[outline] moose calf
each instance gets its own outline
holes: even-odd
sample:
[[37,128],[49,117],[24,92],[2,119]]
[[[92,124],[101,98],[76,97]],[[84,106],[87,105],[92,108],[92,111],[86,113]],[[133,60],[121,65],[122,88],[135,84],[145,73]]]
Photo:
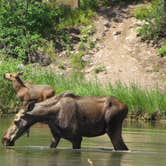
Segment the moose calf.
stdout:
[[27,81],[23,81],[20,77],[23,73],[21,72],[19,73],[5,73],[4,76],[5,79],[12,81],[13,87],[17,94],[17,97],[20,98],[23,103],[23,107],[25,107],[28,103],[33,101],[34,102],[40,102],[44,100],[53,96],[54,96],[55,92],[55,90],[51,87],[48,85],[36,85],[31,83]]

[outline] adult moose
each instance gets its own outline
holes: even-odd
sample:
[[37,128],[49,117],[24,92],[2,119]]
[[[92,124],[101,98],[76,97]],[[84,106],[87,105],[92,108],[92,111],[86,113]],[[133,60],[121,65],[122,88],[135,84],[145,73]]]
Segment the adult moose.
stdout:
[[33,101],[38,102],[40,102],[44,100],[53,96],[54,96],[55,92],[55,90],[51,87],[48,85],[36,85],[31,83],[27,81],[24,81],[19,77],[24,73],[22,72],[18,73],[5,73],[4,76],[5,79],[12,81],[12,83],[13,87],[17,94],[17,97],[21,99],[23,103],[22,105],[25,107],[28,103]]
[[57,96],[55,96],[40,103],[36,103],[34,106],[34,103],[30,104],[25,110],[21,110],[16,116],[13,122],[3,137],[2,140],[3,145],[10,146],[14,145],[15,141],[28,129],[37,122],[42,122],[47,123],[49,127],[54,138],[53,142],[51,143],[51,147],[56,147],[59,142],[61,138],[65,138],[71,142],[73,146],[73,149],[77,149],[81,148],[82,137],[93,137],[102,135],[107,133],[111,140],[115,150],[128,150],[128,149],[123,140],[122,135],[122,123],[128,112],[127,106],[120,101],[115,97],[111,96],[107,97],[83,96],[77,96],[72,93],[64,93]]

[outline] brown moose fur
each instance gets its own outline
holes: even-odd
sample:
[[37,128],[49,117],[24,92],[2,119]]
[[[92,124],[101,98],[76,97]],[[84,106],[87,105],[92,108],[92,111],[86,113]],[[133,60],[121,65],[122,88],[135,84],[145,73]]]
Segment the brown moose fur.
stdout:
[[52,143],[51,142],[51,147],[56,147],[62,137],[68,140],[72,143],[74,149],[78,149],[82,147],[81,146],[82,137],[93,137],[102,135],[107,133],[110,138],[115,150],[128,150],[128,149],[123,140],[122,135],[122,123],[128,112],[127,106],[120,101],[115,97],[111,96],[107,97],[85,96],[77,96],[71,93],[64,93],[58,96],[55,96],[40,103],[32,104],[29,105],[26,110],[21,110],[16,117],[14,121],[5,134],[2,139],[2,143],[5,145],[14,145],[14,143],[25,131],[31,127],[34,123],[41,122],[47,123],[50,129],[54,139]]
[[12,81],[13,87],[17,94],[17,97],[21,99],[23,103],[24,108],[28,103],[32,101],[39,102],[43,101],[44,100],[53,96],[54,96],[55,92],[55,90],[51,87],[48,85],[36,85],[31,83],[27,81],[23,81],[20,77],[21,74],[24,74],[22,73],[5,73],[4,76],[5,79]]

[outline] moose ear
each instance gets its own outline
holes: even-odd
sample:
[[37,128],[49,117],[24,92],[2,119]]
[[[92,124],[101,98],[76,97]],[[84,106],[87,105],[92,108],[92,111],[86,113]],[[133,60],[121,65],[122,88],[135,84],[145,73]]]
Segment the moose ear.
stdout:
[[22,71],[20,72],[19,73],[18,71],[17,76],[20,76],[24,74],[24,72]]
[[29,112],[32,111],[35,106],[36,101],[33,101],[29,102],[25,109],[25,112]]

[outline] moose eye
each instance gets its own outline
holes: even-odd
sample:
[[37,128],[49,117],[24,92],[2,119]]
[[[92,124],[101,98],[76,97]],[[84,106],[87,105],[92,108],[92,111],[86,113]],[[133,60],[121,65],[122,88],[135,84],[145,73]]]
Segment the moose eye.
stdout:
[[14,120],[14,124],[17,125],[19,124],[20,120]]
[[13,76],[10,74],[7,76],[10,78]]
[[27,122],[26,120],[22,119],[17,119],[19,120],[14,120],[14,124],[18,127],[22,127],[26,126]]

